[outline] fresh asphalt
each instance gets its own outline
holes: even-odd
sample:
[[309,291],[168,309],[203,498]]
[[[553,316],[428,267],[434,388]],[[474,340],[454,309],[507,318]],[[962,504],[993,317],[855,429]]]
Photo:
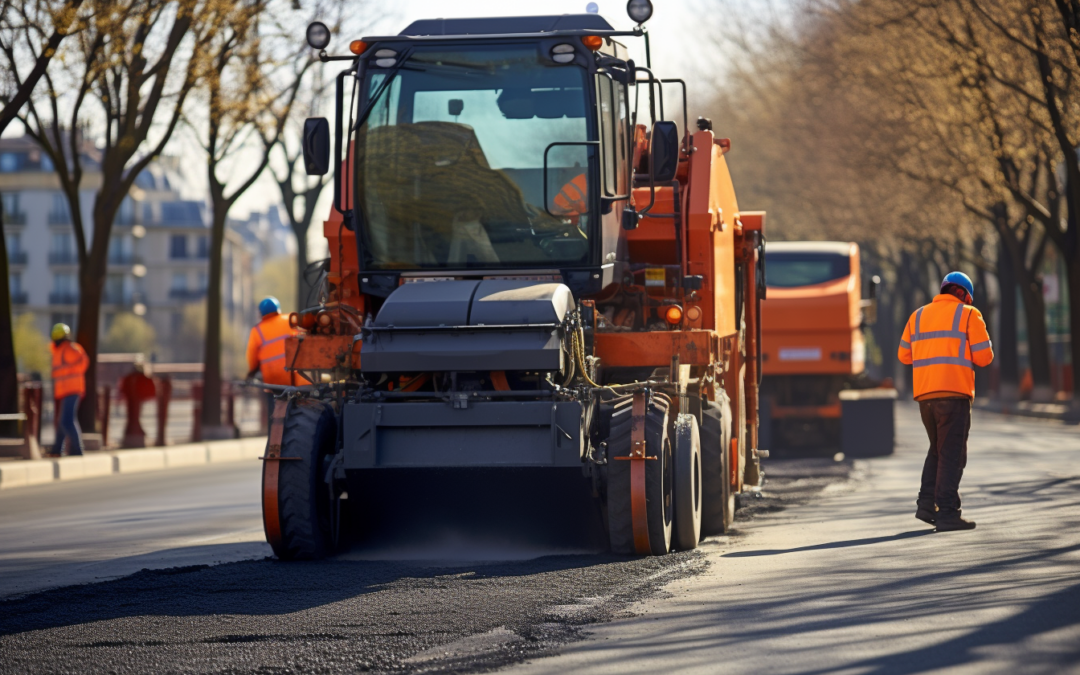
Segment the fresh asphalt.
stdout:
[[924,441],[911,405],[900,410],[900,448],[894,457],[854,463],[825,460],[773,462],[763,497],[746,499],[733,536],[709,539],[698,552],[646,559],[540,550],[505,550],[455,537],[389,550],[354,549],[330,561],[286,565],[269,558],[259,519],[258,464],[213,466],[17,489],[0,495],[0,597],[0,672],[478,672],[508,667],[541,672],[922,672],[930,670],[984,672],[1061,672],[1080,667],[1080,527],[1080,480],[1077,469],[1078,429],[976,414],[964,509],[980,522],[975,533],[937,535],[910,516]]

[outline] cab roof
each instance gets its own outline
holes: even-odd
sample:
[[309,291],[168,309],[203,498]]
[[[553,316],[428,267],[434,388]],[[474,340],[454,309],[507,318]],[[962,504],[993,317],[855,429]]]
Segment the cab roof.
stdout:
[[851,242],[817,241],[783,241],[779,242],[769,242],[766,246],[766,254],[771,253],[829,253],[850,256],[857,245]]
[[412,37],[441,36],[534,34],[558,31],[579,30],[612,31],[613,27],[602,17],[596,14],[566,14],[562,15],[470,18],[438,19],[426,19],[415,21],[403,30],[399,35]]

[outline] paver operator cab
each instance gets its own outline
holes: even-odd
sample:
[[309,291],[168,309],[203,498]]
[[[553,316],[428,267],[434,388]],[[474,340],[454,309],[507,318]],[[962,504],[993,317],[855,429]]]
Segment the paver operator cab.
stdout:
[[[282,559],[319,557],[333,551],[343,530],[363,531],[379,508],[356,508],[370,490],[394,476],[436,476],[444,484],[468,472],[490,476],[568,474],[587,497],[581,518],[603,519],[612,551],[652,555],[696,547],[700,537],[730,527],[737,492],[760,483],[756,434],[758,308],[763,292],[764,213],[739,212],[724,156],[731,143],[715,138],[707,119],[687,129],[685,84],[634,64],[620,40],[643,38],[651,4],[636,0],[628,6],[638,28],[618,32],[596,14],[417,21],[396,36],[363,38],[350,44],[351,57],[319,55],[346,66],[337,77],[337,130],[324,119],[308,119],[303,142],[308,172],[318,176],[334,168],[334,208],[324,227],[331,257],[322,264],[320,304],[291,316],[300,333],[286,342],[286,362],[314,385],[279,388],[264,466],[264,517],[267,540]],[[307,30],[310,45],[323,51],[331,36],[318,22]],[[569,497],[553,491],[542,498],[553,505]],[[680,123],[665,115],[681,101]]]

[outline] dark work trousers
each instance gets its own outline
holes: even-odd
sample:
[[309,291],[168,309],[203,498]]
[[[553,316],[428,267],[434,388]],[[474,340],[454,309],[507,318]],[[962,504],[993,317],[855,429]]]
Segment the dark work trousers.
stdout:
[[77,416],[78,406],[81,396],[74,394],[57,401],[55,413],[59,418],[53,449],[53,454],[58,455],[62,454],[65,437],[69,440],[70,455],[83,455],[83,446]]
[[929,450],[924,464],[921,487],[918,498],[918,505],[933,512],[935,503],[938,509],[937,520],[960,517],[961,501],[958,490],[967,458],[967,446],[971,417],[971,401],[966,398],[939,398],[919,402],[921,417],[929,438]]

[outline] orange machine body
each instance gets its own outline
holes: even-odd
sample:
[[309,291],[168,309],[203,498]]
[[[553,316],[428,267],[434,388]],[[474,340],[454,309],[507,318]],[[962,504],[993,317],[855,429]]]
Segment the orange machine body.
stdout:
[[833,252],[845,254],[850,259],[850,274],[818,284],[795,287],[779,287],[767,285],[767,300],[762,303],[762,339],[763,375],[856,375],[865,371],[865,347],[861,324],[862,320],[859,248],[857,244],[833,242],[781,242],[769,244],[769,252]]

